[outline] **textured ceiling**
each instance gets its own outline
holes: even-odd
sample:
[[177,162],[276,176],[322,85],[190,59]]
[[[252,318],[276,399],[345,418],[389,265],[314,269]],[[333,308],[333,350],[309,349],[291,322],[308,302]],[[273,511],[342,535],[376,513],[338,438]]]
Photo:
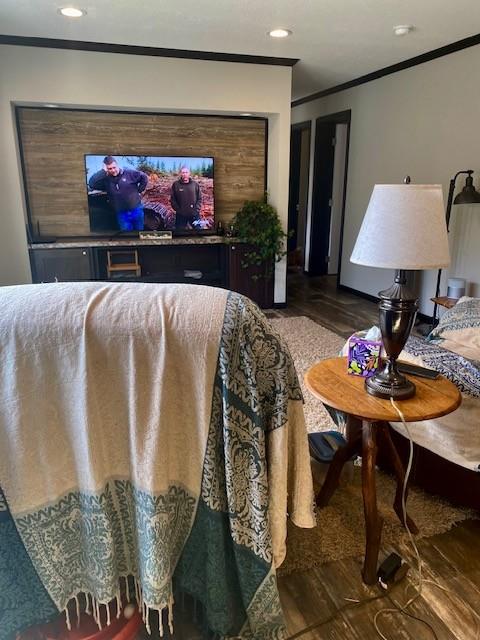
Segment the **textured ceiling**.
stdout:
[[[300,62],[293,68],[293,99],[339,84],[480,32],[480,0],[349,0],[176,0],[142,0],[136,3],[129,0],[68,0],[56,2],[49,0],[0,0],[0,32],[8,35],[31,36],[228,53],[300,58]],[[87,15],[80,19],[67,19],[57,13],[60,6],[76,6],[86,9]],[[293,30],[293,35],[285,40],[273,40],[265,32],[280,26]],[[416,28],[410,35],[400,38],[393,35],[392,27],[398,24],[413,24]]]

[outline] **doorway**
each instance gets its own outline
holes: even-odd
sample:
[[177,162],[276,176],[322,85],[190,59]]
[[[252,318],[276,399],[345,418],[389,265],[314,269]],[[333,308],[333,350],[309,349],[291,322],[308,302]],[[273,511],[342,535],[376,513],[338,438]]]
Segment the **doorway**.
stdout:
[[345,202],[351,110],[316,118],[315,129],[314,167],[312,203],[309,230],[307,237],[308,248],[305,269],[309,275],[336,275],[339,284],[340,278],[343,226]]
[[310,159],[311,133],[311,121],[293,124],[291,131],[290,160],[289,200],[288,209],[288,228],[291,234],[288,240],[288,269],[303,272],[306,258],[306,243],[307,223]]

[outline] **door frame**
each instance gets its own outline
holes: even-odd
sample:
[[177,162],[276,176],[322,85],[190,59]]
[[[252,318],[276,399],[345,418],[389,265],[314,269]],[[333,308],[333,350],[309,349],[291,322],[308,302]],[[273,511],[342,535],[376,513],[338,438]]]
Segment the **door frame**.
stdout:
[[[308,139],[309,150],[308,157],[307,186],[306,184],[306,216],[305,214],[306,221],[308,217],[309,196],[310,184],[310,177],[311,155],[310,150],[311,146],[312,128],[312,120],[308,120],[299,123],[291,124],[291,141],[292,143],[293,132],[307,130],[309,134]],[[291,220],[292,222],[292,217],[290,213],[290,195],[291,179],[293,171],[293,165],[291,161],[290,169],[289,186],[289,204],[287,230],[292,229]],[[304,236],[303,240],[304,252],[306,242],[307,224],[305,224]],[[296,232],[298,225],[298,216],[296,216],[295,221],[296,222],[295,231]],[[290,144],[290,155],[292,150],[292,144]],[[300,163],[301,154],[298,159]],[[297,169],[301,169],[299,165]],[[292,156],[289,157],[292,161]]]
[[[341,215],[340,234],[337,281],[337,289],[340,285],[342,258],[345,212],[349,155],[351,120],[351,110],[345,110],[316,118],[314,155],[313,160],[314,165],[313,176],[313,184],[311,214],[311,229],[313,226],[313,218],[315,214],[314,203],[319,177],[319,165],[318,160],[319,150],[317,145],[318,133],[319,129],[318,125],[327,123],[334,124],[347,124],[347,133],[345,159],[345,166],[343,192]],[[314,240],[312,234],[310,234],[310,248]]]

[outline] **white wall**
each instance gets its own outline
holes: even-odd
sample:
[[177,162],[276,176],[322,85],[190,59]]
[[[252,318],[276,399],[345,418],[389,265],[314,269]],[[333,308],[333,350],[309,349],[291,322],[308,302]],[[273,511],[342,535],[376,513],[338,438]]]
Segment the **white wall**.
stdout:
[[[291,68],[287,67],[165,58],[36,48],[1,45],[0,50],[0,156],[3,162],[0,177],[1,208],[0,213],[0,285],[30,282],[31,277],[28,261],[24,214],[25,215],[12,103],[33,104],[52,103],[64,106],[96,107],[145,111],[226,114],[250,113],[269,117],[267,184],[271,203],[276,206],[285,229],[287,228],[288,204],[291,81]],[[275,277],[275,302],[285,302],[286,265],[283,261],[277,265]]]
[[[352,113],[348,170],[347,192],[341,273],[341,284],[372,295],[392,283],[392,272],[356,266],[348,261],[375,183],[400,183],[408,173],[414,183],[442,183],[446,202],[449,180],[459,169],[473,169],[475,186],[480,188],[480,136],[478,132],[478,117],[480,106],[480,83],[476,81],[476,71],[480,66],[480,45],[464,50],[333,95],[295,107],[292,112],[292,123],[299,122],[350,109]],[[465,277],[470,284],[470,291],[480,296],[480,207],[453,208],[451,230],[452,262],[449,272],[450,276]],[[420,310],[430,316],[434,307],[429,299],[435,292],[436,272],[421,273]],[[457,191],[464,185],[464,180],[457,182]],[[446,295],[446,283],[441,292]]]

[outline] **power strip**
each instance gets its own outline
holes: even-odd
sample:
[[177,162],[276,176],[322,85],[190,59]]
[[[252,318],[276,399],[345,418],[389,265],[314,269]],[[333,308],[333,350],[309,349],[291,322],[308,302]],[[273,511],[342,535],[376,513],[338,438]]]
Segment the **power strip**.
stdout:
[[387,591],[395,584],[404,579],[408,573],[410,567],[397,553],[391,553],[381,564],[378,570],[377,574],[379,586],[383,589]]

